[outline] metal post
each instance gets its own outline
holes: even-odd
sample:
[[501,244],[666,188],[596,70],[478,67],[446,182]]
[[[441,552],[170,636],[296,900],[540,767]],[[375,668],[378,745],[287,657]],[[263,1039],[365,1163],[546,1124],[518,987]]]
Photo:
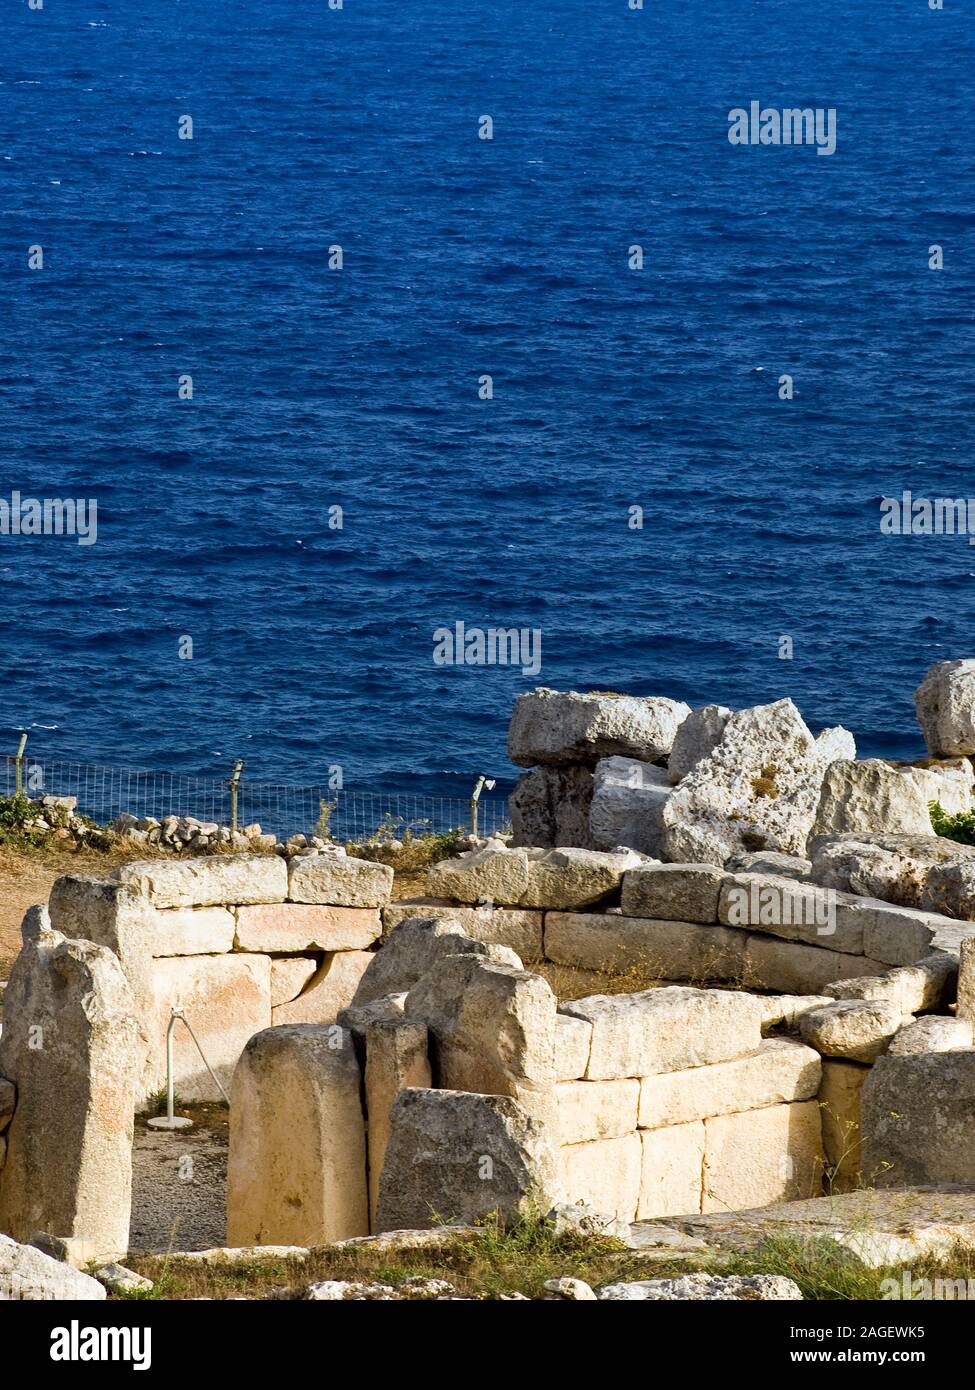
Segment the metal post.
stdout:
[[17,752],[14,759],[15,767],[15,794],[19,796],[23,791],[23,756],[28,736],[26,732],[20,734],[20,737]]
[[231,844],[238,828],[238,791],[241,774],[245,764],[243,759],[236,759],[233,765],[231,777],[227,785],[230,791],[231,833]]
[[473,791],[470,802],[471,812],[471,833],[473,838],[478,838],[478,805],[482,790],[486,787],[490,791],[495,785],[495,780],[481,775],[478,779]]
[[165,1117],[155,1117],[148,1120],[148,1125],[154,1129],[174,1130],[190,1128],[192,1124],[190,1118],[174,1116],[174,1031],[177,1020],[183,1018],[183,1007],[177,1003],[171,1007],[171,1015],[167,1030],[166,1040],[167,1062],[167,1113]]

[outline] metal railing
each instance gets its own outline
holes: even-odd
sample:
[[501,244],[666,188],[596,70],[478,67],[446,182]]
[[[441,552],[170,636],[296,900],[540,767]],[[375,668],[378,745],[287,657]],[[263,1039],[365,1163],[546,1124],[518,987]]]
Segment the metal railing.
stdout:
[[[325,784],[299,785],[248,781],[238,759],[224,777],[208,777],[29,757],[21,750],[0,760],[0,795],[10,796],[19,789],[32,798],[48,795],[77,798],[77,810],[102,825],[127,812],[137,817],[192,816],[201,821],[242,828],[254,823],[281,838],[297,833],[313,834],[325,832],[337,841],[364,840],[379,834],[387,838],[472,830],[472,799],[334,789]],[[510,819],[505,797],[481,797],[475,802],[477,833],[487,836],[505,829]]]

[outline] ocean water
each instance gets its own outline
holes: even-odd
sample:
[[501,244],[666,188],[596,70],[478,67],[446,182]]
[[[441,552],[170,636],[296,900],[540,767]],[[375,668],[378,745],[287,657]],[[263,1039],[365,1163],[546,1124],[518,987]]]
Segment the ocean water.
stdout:
[[[313,782],[339,762],[348,786],[463,792],[476,771],[506,776],[505,733],[512,698],[537,684],[654,693],[739,706],[792,694],[812,727],[844,723],[865,755],[921,752],[910,694],[932,660],[971,654],[975,553],[964,536],[880,536],[880,497],[973,495],[975,25],[970,5],[776,0],[651,0],[637,13],[623,0],[344,0],[123,0],[45,0],[41,12],[10,2],[0,23],[0,495],[97,498],[98,540],[0,537],[2,652],[0,738],[27,727],[34,754],[209,773],[244,755],[250,775]],[[727,112],[750,104],[836,108],[837,149],[731,146]],[[541,670],[434,665],[434,629],[458,623],[539,630]],[[929,245],[944,246],[944,270],[928,269]],[[43,246],[44,269],[28,270],[29,246]],[[193,401],[177,398],[180,375],[193,376]],[[193,116],[193,140],[178,139],[180,116]],[[493,116],[493,140],[478,139],[480,116]],[[794,400],[778,399],[784,373],[794,377]],[[628,268],[631,245],[643,246],[644,269]],[[493,377],[494,399],[478,399],[481,375]],[[332,245],[343,247],[342,271],[327,267]]]

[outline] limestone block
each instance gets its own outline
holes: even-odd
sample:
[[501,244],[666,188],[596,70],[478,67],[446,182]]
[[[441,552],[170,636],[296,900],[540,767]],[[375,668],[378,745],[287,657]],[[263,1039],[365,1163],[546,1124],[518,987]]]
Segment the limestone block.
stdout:
[[938,924],[937,915],[897,906],[878,900],[863,899],[867,914],[864,925],[864,953],[889,965],[910,965],[928,954],[933,942]]
[[235,946],[238,951],[274,954],[293,954],[310,951],[364,950],[380,937],[381,929],[379,910],[366,908],[327,906],[299,903],[282,903],[273,905],[259,905],[239,908],[236,915],[236,933]]
[[380,1020],[367,1024],[365,1032],[366,1046],[365,1091],[368,1126],[369,1204],[371,1225],[375,1222],[380,1179],[390,1132],[390,1113],[397,1097],[404,1088],[431,1088],[431,1072],[428,1048],[428,1031],[424,1024],[401,1019]]
[[52,1258],[29,1244],[21,1244],[0,1233],[0,1301],[103,1301],[106,1297],[106,1290],[97,1280],[75,1268]]
[[829,1003],[832,995],[783,995],[757,996],[762,1014],[762,1026],[763,1036],[779,1026],[792,1030],[797,1026],[798,1020],[803,1013]]
[[666,770],[648,762],[615,756],[600,760],[595,769],[589,814],[587,840],[578,842],[602,850],[612,850],[620,846],[627,846],[642,853],[656,857],[663,853],[665,845],[663,808],[672,790]]
[[873,1066],[861,1092],[861,1125],[864,1148],[864,1165],[875,1186],[886,1187],[975,1182],[975,1050],[884,1057]]
[[[150,1043],[150,1067],[144,1095],[151,1095],[166,1085],[166,1034],[173,1005],[181,1005],[211,1067],[228,1092],[233,1070],[248,1039],[271,1023],[270,982],[270,958],[256,955],[215,955],[159,958],[153,961],[151,978],[152,996],[146,1022]],[[215,1101],[222,1099],[187,1029],[177,1023],[174,1036],[175,1089],[183,1099]]]
[[555,963],[623,975],[633,972],[642,977],[674,980],[715,981],[736,980],[743,974],[745,938],[741,933],[719,927],[612,914],[547,912],[545,916],[545,948],[547,958]]
[[862,1146],[860,1124],[860,1092],[871,1068],[849,1061],[823,1058],[822,1079],[818,1097],[820,1107],[824,1150],[829,1178],[828,1190],[832,1192],[846,1192],[855,1190],[870,1179],[863,1172]]
[[294,857],[289,863],[287,891],[278,896],[296,903],[322,904],[359,908],[382,908],[388,903],[395,871],[388,865],[344,855],[324,852],[316,855]]
[[[588,1064],[592,1033],[592,1025],[585,1020],[559,1012],[556,1016],[555,1049],[555,1079],[559,1082],[583,1078]],[[0,1110],[2,1110],[2,1096],[0,1096]]]
[[853,899],[848,905],[832,890],[777,876],[751,873],[725,875],[720,892],[718,916],[722,923],[738,928],[747,928],[794,942],[802,942],[845,954],[864,954],[864,920],[859,904]]
[[356,991],[354,1003],[357,1007],[388,995],[408,992],[443,956],[467,953],[491,958],[492,952],[500,949],[466,935],[454,919],[437,917],[411,918],[404,921],[392,931],[382,949],[373,955],[371,962]]
[[705,1146],[705,1128],[702,1122],[691,1122],[658,1129],[641,1131],[642,1153],[641,1184],[637,1215],[640,1221],[659,1217],[699,1213],[701,1209],[702,1193],[702,1176]]
[[843,981],[832,982],[825,987],[825,993],[837,999],[885,1000],[896,1005],[904,1015],[938,1008],[949,996],[952,984],[957,974],[957,965],[953,957],[945,953],[933,952],[913,965],[892,969],[880,976],[865,976]]
[[960,942],[958,983],[957,990],[957,1012],[959,1017],[963,1017],[975,1022],[975,937],[970,937]]
[[816,835],[843,832],[890,832],[931,834],[931,823],[928,809],[929,791],[928,780],[914,768],[898,766],[880,759],[838,760],[827,767],[812,834]]
[[442,899],[418,898],[391,903],[382,911],[383,931],[386,937],[405,920],[415,918],[453,921],[468,938],[488,944],[502,945],[510,948],[526,963],[543,959],[543,911],[535,909],[476,907],[455,905]]
[[527,886],[521,901],[521,906],[573,910],[593,905],[617,893],[624,873],[641,862],[639,855],[634,852],[611,853],[572,848],[527,851]]
[[726,991],[668,987],[626,995],[592,997],[563,1004],[562,1012],[591,1021],[593,1031],[587,1079],[598,1080],[675,1071],[729,1059],[757,1050],[761,1040],[761,1010],[752,996]]
[[930,754],[935,757],[975,754],[975,660],[963,659],[936,662],[929,669],[915,693],[916,714]]
[[749,988],[780,991],[791,994],[824,994],[826,986],[838,980],[860,976],[882,974],[886,968],[883,963],[866,957],[852,955],[802,943],[782,940],[774,937],[753,934],[746,937],[744,985]]
[[731,710],[725,707],[712,704],[692,711],[678,727],[668,759],[668,771],[670,783],[677,784],[704,759],[711,754],[721,741]]
[[712,1118],[705,1121],[705,1143],[703,1212],[737,1210],[820,1195],[824,1163],[822,1143],[820,1109],[817,1101],[808,1101]]
[[565,845],[590,847],[589,815],[593,794],[593,772],[585,766],[550,767],[542,766],[521,775],[509,799],[513,846],[555,847]]
[[641,1128],[653,1129],[682,1124],[715,1116],[763,1108],[767,1106],[808,1100],[816,1094],[820,1084],[821,1062],[819,1054],[811,1048],[788,1038],[765,1039],[754,1053],[740,1058],[694,1069],[644,1077],[641,1084],[639,1123]]
[[17,1104],[5,1135],[7,1151],[0,1187],[0,1229],[18,1241],[29,1241],[35,1232],[45,1230],[67,1239],[78,1261],[116,1259],[127,1250],[131,1194],[131,1159],[136,1081],[143,1054],[134,997],[117,958],[110,950],[85,940],[68,940],[51,930],[42,930],[25,944],[14,964],[4,999],[4,1024],[0,1042],[0,1073],[16,1087]]
[[147,949],[150,955],[157,957],[226,953],[233,949],[235,925],[233,913],[224,907],[153,909],[147,905],[141,913],[147,936]]
[[635,1220],[640,1199],[642,1152],[640,1136],[635,1132],[625,1136],[563,1146],[556,1151],[563,1201],[588,1204],[600,1211],[631,1221]]
[[219,855],[183,860],[161,858],[124,864],[116,872],[116,880],[127,892],[145,899],[155,908],[194,907],[234,904],[270,903],[281,901],[287,897],[288,871],[284,860],[275,855],[242,854],[238,855]]
[[804,1041],[824,1055],[870,1064],[884,1052],[901,1025],[903,1017],[898,1006],[887,1001],[839,1000],[833,1003],[803,1014],[800,1020],[800,1032]]
[[[375,958],[373,953],[362,951],[342,951],[326,955],[315,974],[299,996],[272,1009],[271,1022],[276,1026],[287,1024],[309,1024],[324,1025],[334,1023],[340,1012],[352,1004],[364,975]],[[238,959],[252,959],[249,955]]]
[[271,961],[270,992],[272,1010],[276,1007],[294,1000],[311,980],[322,964],[318,956],[273,957]]
[[677,864],[645,865],[627,872],[623,880],[621,898],[622,912],[628,916],[710,924],[718,922],[718,899],[725,876],[712,865]]
[[636,1130],[640,1083],[637,1079],[620,1079],[609,1081],[569,1080],[555,1086],[555,1111],[554,1126],[557,1144],[568,1145],[624,1136]]
[[524,849],[507,849],[485,848],[440,861],[431,866],[427,875],[428,894],[471,904],[486,902],[517,906],[523,902],[528,883],[528,852]]
[[262,1030],[248,1041],[233,1077],[227,1188],[227,1242],[229,1246],[274,1245],[312,1246],[369,1233],[365,1126],[360,1099],[360,1071],[350,1033],[336,1026],[293,1025]]
[[900,1028],[889,1046],[888,1053],[893,1056],[921,1054],[931,1052],[945,1052],[971,1049],[973,1041],[972,1023],[966,1018],[929,1016],[912,1022]]
[[400,1092],[390,1115],[390,1131],[380,1183],[375,1229],[379,1231],[429,1228],[445,1220],[475,1223],[492,1213],[509,1222],[526,1213],[548,1210],[558,1198],[557,1169],[544,1126],[528,1115],[511,1097],[410,1088]]
[[517,766],[583,764],[593,766],[601,758],[617,755],[653,761],[669,753],[678,728],[691,712],[688,705],[663,697],[634,697],[612,694],[584,694],[539,688],[516,698],[508,736],[508,756]]

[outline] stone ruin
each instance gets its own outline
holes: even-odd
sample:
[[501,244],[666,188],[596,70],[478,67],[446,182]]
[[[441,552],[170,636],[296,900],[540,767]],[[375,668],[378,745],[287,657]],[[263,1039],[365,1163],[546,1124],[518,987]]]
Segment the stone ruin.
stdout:
[[[975,849],[940,839],[909,821],[908,809],[934,785],[963,804],[972,774],[958,683],[973,662],[929,674],[918,700],[935,760],[918,767],[853,762],[842,731],[803,736],[788,700],[769,707],[778,744],[753,738],[766,715],[664,707],[633,723],[619,696],[553,696],[586,709],[559,716],[563,745],[517,705],[512,729],[522,758],[550,758],[528,789],[545,782],[552,840],[583,824],[579,788],[592,777],[588,825],[601,796],[619,810],[610,849],[495,842],[432,866],[424,898],[391,902],[392,870],[333,850],[291,859],[259,854],[127,864],[108,881],[68,876],[56,882],[47,908],[31,909],[8,990],[0,1056],[0,1230],[24,1243],[45,1232],[73,1263],[118,1258],[127,1250],[133,1116],[165,1082],[165,1034],[172,1005],[182,1005],[217,1076],[231,1092],[227,1220],[228,1245],[305,1245],[581,1203],[621,1223],[751,1208],[858,1187],[975,1182],[975,944]],[[600,763],[627,758],[653,768],[678,753],[637,808],[600,775]],[[176,1092],[188,1099],[220,1096],[188,1036],[176,1049]],[[691,844],[699,858],[666,862],[646,851],[662,825],[664,847]],[[532,804],[522,785],[514,795],[516,836]],[[863,789],[887,788],[882,815]],[[550,691],[521,698],[553,708]],[[692,795],[670,810],[689,777]],[[560,819],[559,786],[570,804]]]

